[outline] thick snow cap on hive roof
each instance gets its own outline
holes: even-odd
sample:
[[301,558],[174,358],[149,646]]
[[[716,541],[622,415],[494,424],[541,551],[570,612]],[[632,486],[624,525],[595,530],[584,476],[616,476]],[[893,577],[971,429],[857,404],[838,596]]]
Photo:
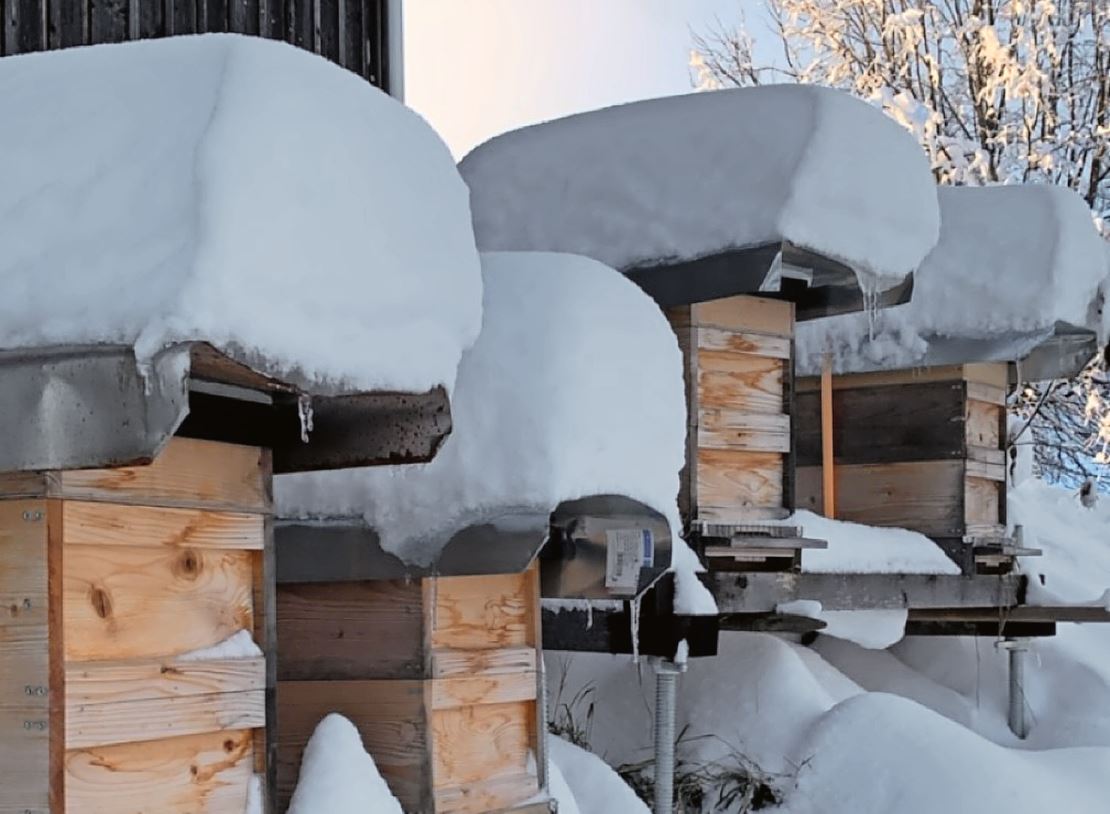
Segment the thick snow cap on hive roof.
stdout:
[[568,117],[504,134],[476,148],[459,166],[471,190],[477,240],[481,250],[551,250],[585,254],[622,270],[696,259],[729,251],[785,241],[850,266],[865,290],[890,288],[915,269],[936,242],[939,221],[935,187],[926,156],[909,133],[878,110],[840,91],[810,86],[781,85],[709,92],[644,101]]
[[1059,332],[1106,341],[1102,303],[1110,265],[1106,244],[1099,236],[1088,208],[1080,196],[1063,186],[1033,185],[941,188],[941,234],[939,242],[915,274],[914,292],[910,303],[872,313],[837,316],[798,326],[799,372],[816,373],[826,352],[831,353],[835,371],[850,372],[940,364],[1021,360]]
[[[359,469],[279,476],[274,483],[278,515],[285,517],[334,517],[361,515],[379,535],[382,548],[410,563],[431,564],[456,530],[516,511],[549,514],[562,502],[595,495],[618,494],[640,502],[663,514],[676,534],[682,527],[677,510],[678,474],[684,463],[686,414],[681,356],[672,330],[655,303],[618,272],[586,257],[552,253],[491,253],[483,256],[483,326],[477,342],[463,356],[452,401],[453,430],[434,459],[426,465]],[[677,538],[672,559],[678,573],[679,600],[692,612],[704,612],[707,595],[692,574],[697,559]]]
[[264,361],[269,373],[294,372],[300,381],[331,389],[424,391],[454,381],[458,359],[480,329],[481,282],[466,189],[440,137],[414,113],[354,75],[314,55],[281,43],[238,36],[212,35],[66,50],[0,59],[0,287],[0,350],[105,343],[132,346],[147,359],[169,344],[202,339],[237,357]]

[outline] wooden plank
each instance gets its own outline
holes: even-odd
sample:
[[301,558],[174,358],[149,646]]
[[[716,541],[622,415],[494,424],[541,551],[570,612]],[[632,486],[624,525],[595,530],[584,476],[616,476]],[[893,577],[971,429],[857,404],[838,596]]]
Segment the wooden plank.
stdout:
[[535,803],[530,801],[540,793],[540,785],[534,775],[526,773],[488,779],[480,783],[435,789],[436,814],[507,814],[545,814],[551,810],[548,802]]
[[381,581],[319,584],[282,584],[277,591],[278,680],[332,680],[349,679],[424,678],[426,658],[423,646],[424,611],[420,582]]
[[91,42],[99,44],[123,42],[128,39],[129,27],[129,0],[89,0],[90,6],[90,13],[89,17]]
[[48,527],[46,502],[40,500],[0,501],[0,734],[0,812],[48,811],[51,803],[50,750],[50,663],[49,626]]
[[406,811],[424,811],[425,793],[431,786],[425,699],[425,682],[401,680],[386,681],[298,681],[280,682],[278,686],[278,811],[284,811],[297,781],[303,749],[319,721],[332,712],[344,715],[359,729],[366,748],[373,756],[379,770]]
[[88,0],[53,0],[49,7],[49,44],[51,48],[60,48],[80,46],[88,43]]
[[504,673],[535,672],[538,662],[536,649],[532,645],[491,650],[454,650],[442,649],[434,651],[431,656],[431,675],[435,678],[444,678],[469,675],[495,675]]
[[714,450],[698,449],[697,457],[698,516],[702,519],[709,519],[704,511],[708,507],[730,510],[739,518],[747,517],[745,511],[755,508],[781,508],[783,504],[783,481],[784,459],[780,454],[726,450]]
[[696,304],[692,308],[692,320],[699,325],[710,325],[726,328],[737,329],[789,337],[793,336],[794,326],[794,306],[792,302],[748,296],[736,296]]
[[787,453],[790,449],[791,420],[789,416],[781,414],[753,414],[721,408],[703,409],[696,415],[697,425],[697,446],[707,449],[729,449]]
[[48,474],[40,472],[13,472],[0,474],[0,499],[23,499],[47,496],[49,492],[48,481]]
[[972,446],[1001,449],[1000,428],[1000,415],[1005,409],[999,405],[973,400],[968,400],[966,410],[966,433],[967,443]]
[[724,329],[715,327],[698,327],[696,335],[699,350],[744,353],[764,357],[786,360],[790,358],[791,337]]
[[66,723],[65,648],[65,630],[63,614],[64,578],[64,530],[61,501],[48,499],[46,509],[48,560],[48,606],[50,667],[49,671],[50,697],[49,719],[51,736],[50,747],[50,804],[53,811],[66,811],[67,797],[65,775],[65,748],[64,735]]
[[453,577],[424,580],[426,589],[430,591],[433,616],[430,633],[432,649],[497,649],[516,646],[535,645],[535,619],[538,609],[531,600],[528,584],[531,571],[519,574]]
[[153,742],[123,744],[70,751],[66,758],[67,813],[72,814],[240,814],[245,811],[250,780],[253,774],[252,733],[247,730],[188,736]]
[[724,408],[750,413],[781,414],[783,410],[783,394],[784,366],[781,360],[736,353],[699,350],[698,359],[697,382],[698,408]]
[[142,39],[163,37],[167,34],[166,15],[166,3],[162,0],[134,0],[137,7],[137,19],[135,19],[135,9],[132,10],[132,25],[137,24],[137,36]]
[[834,451],[834,417],[831,360],[827,353],[822,365],[820,400],[821,457],[823,498],[822,503],[822,513],[826,518],[836,518],[836,481]]
[[133,658],[170,656],[214,645],[241,630],[253,630],[252,605],[253,568],[250,551],[150,548],[81,545],[65,547],[63,595],[67,660],[119,660]]
[[964,504],[965,518],[967,525],[986,524],[997,524],[1000,519],[1000,504],[1003,497],[1004,481],[969,476],[966,479]]
[[987,385],[1004,390],[1009,389],[1009,364],[1005,362],[989,362],[985,363],[969,363],[964,366],[964,377],[969,382]]
[[1001,482],[1005,482],[1005,475],[1004,454],[999,458],[1000,450],[979,450],[970,455],[966,463],[966,470],[969,475],[979,478]]
[[[833,387],[839,389],[946,382],[966,381],[985,387],[988,392],[1006,389],[1006,364],[1001,364],[1001,372],[991,369],[993,365],[956,365],[904,368],[861,373],[839,374],[834,376]],[[819,387],[819,376],[799,377],[798,384],[800,391],[816,391]]]
[[[511,702],[507,703],[444,709],[432,712],[430,729],[433,745],[433,770],[437,789],[464,786],[477,787],[490,778],[527,774],[534,726],[534,702]],[[520,801],[506,800],[502,805]]]
[[260,5],[259,0],[229,0],[228,6],[229,22],[229,27],[232,32],[251,35],[258,35],[260,31]]
[[[907,528],[931,536],[944,537],[962,535],[964,530],[963,505],[964,461],[955,460],[865,465],[846,465],[837,467],[838,518],[871,525]],[[797,468],[798,507],[818,512],[822,503],[821,469],[813,466]]]
[[970,399],[1005,407],[1006,402],[1007,388],[976,382],[968,382],[967,387],[968,398]]
[[193,34],[199,32],[198,21],[198,0],[165,0],[171,8],[167,8],[167,20],[172,26],[172,34]]
[[[275,547],[273,517],[266,517],[263,531],[264,549],[253,553],[253,582],[254,640],[263,651],[265,663],[265,726],[254,733],[255,772],[260,778],[270,814],[274,812],[273,805],[277,798],[277,740],[276,735],[277,715],[276,698],[278,643],[277,635]],[[272,461],[268,450],[264,462],[267,489],[272,483]]]
[[[967,443],[964,425],[965,399],[965,383],[958,381],[931,382],[839,389],[835,387],[838,377],[833,376],[833,442],[836,464],[843,465],[921,461],[964,457]],[[810,391],[798,395],[795,406],[799,466],[819,465],[822,458],[821,400],[818,392]]]
[[341,64],[345,67],[361,76],[365,74],[366,64],[364,26],[364,5],[362,0],[340,0],[340,17],[342,24],[341,47]]
[[15,37],[16,53],[29,53],[45,50],[47,46],[46,17],[47,0],[6,0],[7,8],[14,13],[16,26]]
[[64,501],[63,512],[66,545],[102,545],[183,548],[262,550],[264,542],[264,516],[260,514],[142,506],[116,505],[107,503],[78,501]]
[[197,661],[170,659],[148,659],[112,662],[77,662],[66,665],[66,702],[71,709],[88,706],[107,706],[147,700],[170,700],[193,696],[203,696],[224,693],[243,693],[265,689],[265,657],[237,659],[213,659]]
[[186,438],[173,438],[159,456],[148,466],[61,472],[60,491],[56,496],[72,499],[173,507],[219,509],[246,512],[270,512],[272,500],[263,477],[263,452],[260,448]]
[[477,676],[463,676],[431,680],[431,709],[435,710],[523,701],[535,701],[537,697],[536,675],[533,671]]
[[98,704],[66,704],[66,745],[70,750],[116,744],[155,741],[171,737],[265,727],[266,723],[265,689],[251,691],[185,695],[168,698],[154,698]]
[[819,601],[826,610],[911,609],[977,607],[1007,608],[1017,604],[1019,593],[1024,591],[1025,576],[1017,575],[970,577],[959,575],[880,574],[854,573],[843,574],[797,573],[748,573],[737,575],[725,572],[713,572],[706,578],[721,614],[772,611],[782,603],[801,599]]

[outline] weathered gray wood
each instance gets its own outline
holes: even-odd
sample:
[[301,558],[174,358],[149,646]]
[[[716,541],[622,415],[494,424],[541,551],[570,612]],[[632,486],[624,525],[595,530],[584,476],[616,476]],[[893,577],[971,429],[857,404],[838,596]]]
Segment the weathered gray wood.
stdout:
[[340,0],[340,20],[341,26],[340,43],[341,47],[340,64],[360,75],[366,75],[366,64],[364,50],[364,5],[362,0]]
[[199,28],[202,33],[223,33],[229,31],[229,17],[228,0],[198,0]]
[[[947,381],[833,390],[833,400],[835,460],[837,464],[859,464],[933,460],[963,457],[966,453],[965,406],[967,385],[962,381]],[[798,392],[795,407],[799,466],[819,465],[821,461],[820,391]]]
[[1024,593],[1025,577],[1018,575],[975,577],[944,575],[772,573],[735,574],[719,572],[709,575],[709,585],[722,614],[772,611],[781,603],[802,599],[819,601],[826,610],[900,609],[908,608],[1013,607]]
[[90,0],[90,37],[92,43],[114,43],[126,41],[129,37],[129,0]]
[[229,30],[239,33],[257,35],[260,30],[260,12],[258,0],[228,0]]
[[334,62],[342,64],[340,56],[341,45],[340,28],[342,24],[339,0],[316,0],[316,35],[317,41],[314,49],[321,55]]
[[[48,9],[48,48],[74,47],[86,44],[88,40],[88,0],[51,0]],[[7,0],[0,0],[1,3]]]
[[155,38],[165,36],[166,32],[166,10],[165,3],[160,0],[155,2],[140,0],[132,0],[133,7],[132,14],[132,25],[137,27],[137,37],[143,39]]

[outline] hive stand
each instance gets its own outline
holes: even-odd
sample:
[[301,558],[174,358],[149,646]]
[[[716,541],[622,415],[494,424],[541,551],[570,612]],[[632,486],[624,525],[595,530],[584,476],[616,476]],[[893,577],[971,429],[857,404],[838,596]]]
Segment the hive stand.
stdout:
[[[907,528],[930,536],[966,574],[1010,573],[1015,557],[1039,554],[1006,535],[1006,423],[1007,363],[1000,362],[833,376],[832,403],[838,518],[870,525]],[[805,378],[798,381],[798,507],[819,511],[822,504],[820,393],[818,378]]]
[[[150,465],[95,470],[38,472],[0,476],[0,742],[0,811],[4,814],[120,814],[125,812],[243,814],[253,783],[260,792],[267,767],[268,654],[272,657],[271,562],[271,462],[267,449],[174,437]],[[241,630],[249,631],[266,655],[244,658],[181,658],[189,652],[214,646]]]
[[354,722],[387,783],[408,814],[484,814],[497,811],[533,814],[550,811],[550,803],[540,795],[546,786],[538,570],[534,563],[525,573],[348,582],[280,582],[277,595],[278,671],[278,810],[284,810],[294,788],[304,747],[321,717],[338,711]]
[[802,549],[826,547],[824,541],[804,539],[799,529],[767,523],[791,515],[795,492],[793,427],[794,307],[792,302],[747,296],[737,296],[669,308],[666,312],[682,349],[688,406],[687,456],[680,483],[680,508],[691,536],[709,563],[710,571],[798,571]]

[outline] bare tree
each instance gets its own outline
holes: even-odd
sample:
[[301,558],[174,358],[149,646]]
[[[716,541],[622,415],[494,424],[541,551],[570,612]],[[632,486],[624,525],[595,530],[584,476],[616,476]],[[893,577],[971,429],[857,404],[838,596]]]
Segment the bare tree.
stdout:
[[[1110,238],[1110,0],[765,0],[781,51],[781,60],[771,64],[757,63],[753,38],[742,16],[738,26],[719,24],[696,37],[691,63],[698,86],[704,88],[794,82],[839,87],[879,106],[917,136],[930,158],[938,183],[965,184],[1040,182],[1067,185],[1085,198],[1097,223]],[[1107,472],[1110,456],[1110,387],[1101,357],[1093,361],[1076,381],[1033,384],[1021,388],[1012,401],[1012,410],[1026,418],[1036,443],[1036,463],[1044,476],[1076,485]]]

